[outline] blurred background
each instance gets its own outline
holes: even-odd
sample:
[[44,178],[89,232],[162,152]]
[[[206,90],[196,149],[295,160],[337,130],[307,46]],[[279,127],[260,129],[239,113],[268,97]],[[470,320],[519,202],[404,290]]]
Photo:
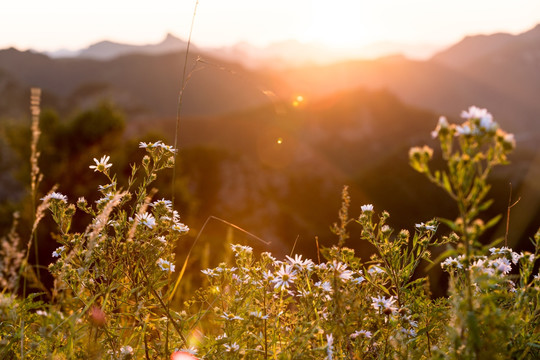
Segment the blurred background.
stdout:
[[[224,238],[283,256],[294,252],[317,258],[316,238],[323,247],[337,242],[329,228],[337,221],[343,185],[347,185],[352,199],[350,217],[358,217],[362,204],[373,203],[376,212],[389,211],[391,227],[413,230],[416,223],[440,216],[455,219],[458,210],[447,196],[408,166],[408,148],[426,144],[436,149],[437,143],[429,136],[441,114],[458,123],[460,112],[472,105],[488,108],[502,128],[516,135],[517,149],[510,157],[511,165],[497,169],[491,179],[494,202],[484,219],[507,211],[511,190],[513,201],[522,198],[510,213],[509,245],[516,250],[530,249],[529,239],[540,225],[540,123],[540,2],[481,1],[451,3],[382,1],[370,5],[355,1],[276,1],[266,4],[249,1],[202,1],[197,8],[190,51],[185,55],[196,2],[153,1],[151,5],[95,2],[83,6],[56,0],[45,4],[28,0],[8,5],[0,16],[0,185],[0,230],[3,235],[10,228],[12,211],[19,210],[23,215],[20,231],[25,237],[32,212],[29,200],[30,86],[43,89],[39,165],[45,178],[38,191],[43,195],[54,185],[73,202],[81,195],[92,201],[98,199],[97,186],[107,180],[89,169],[93,158],[108,154],[121,184],[130,174],[129,164],[141,160],[145,150],[137,148],[139,141],[174,141],[178,101],[185,66],[187,78],[180,114],[178,175],[174,187],[176,206],[192,233],[179,243],[179,262],[209,217],[219,217],[271,243],[266,245],[214,218],[207,223],[197,245],[201,250],[193,261],[193,269],[221,260]],[[39,263],[47,264],[55,247],[54,228],[49,218],[41,227]],[[348,245],[367,261],[372,249],[358,239],[358,228],[352,224]],[[157,197],[171,198],[172,171],[161,175]],[[506,233],[506,218],[486,236],[486,243]],[[83,229],[87,220],[80,214],[78,228]],[[441,225],[440,236],[448,233]]]

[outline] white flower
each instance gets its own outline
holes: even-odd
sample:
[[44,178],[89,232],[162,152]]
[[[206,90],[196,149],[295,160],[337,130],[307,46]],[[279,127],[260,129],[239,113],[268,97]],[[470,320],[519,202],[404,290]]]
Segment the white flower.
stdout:
[[61,246],[55,250],[52,254],[52,257],[60,257],[61,255],[65,250],[65,246]]
[[326,335],[327,341],[327,348],[326,346],[327,354],[327,358],[328,360],[332,360],[333,358],[333,349],[334,351],[333,344],[333,336],[332,334],[328,334]]
[[235,314],[224,312],[220,317],[226,320],[245,320],[242,317],[234,315]]
[[409,337],[416,337],[417,333],[416,332],[414,329],[410,329],[408,330],[403,328],[402,327],[401,332]]
[[513,149],[516,145],[514,134],[509,133],[505,133],[503,137],[503,142],[507,145]]
[[271,281],[275,283],[274,288],[284,290],[282,289],[286,289],[291,285],[292,285],[296,277],[296,272],[291,265],[282,265],[279,271],[275,275],[275,276]]
[[294,259],[289,256],[286,256],[287,261],[293,266],[299,269],[305,269],[309,271],[313,269],[314,265],[313,261],[309,259],[302,260],[302,255],[295,254],[295,255]]
[[441,263],[441,267],[444,269],[449,269],[447,268],[453,269],[455,268],[462,269],[463,267],[462,263],[456,258],[450,257],[449,256],[446,260]]
[[104,172],[113,165],[108,163],[110,156],[103,156],[99,161],[95,158],[93,159],[96,164],[97,165],[92,165],[88,167],[95,170],[94,171]]
[[436,129],[431,133],[432,137],[435,138],[438,136],[441,130],[446,130],[449,128],[449,124],[445,116],[440,116],[438,122]]
[[43,200],[42,201],[54,199],[55,200],[59,200],[65,203],[67,202],[67,198],[66,196],[56,192],[51,192],[53,193],[48,194],[44,197],[39,200]]
[[253,252],[253,248],[249,246],[245,246],[237,244],[232,244],[231,247],[236,256],[241,253],[243,252],[247,253],[251,253]]
[[329,281],[322,282],[322,284],[319,280],[319,282],[315,283],[316,284],[314,285],[324,291],[322,292],[332,293],[333,291],[332,287]]
[[390,298],[386,299],[386,297],[382,296],[379,297],[372,297],[372,307],[380,312],[384,313],[388,315],[397,311],[397,307],[395,305],[394,307],[395,299],[392,295]]
[[257,312],[250,312],[249,315],[260,319],[268,319],[269,317],[268,315],[264,315],[259,311],[255,311]]
[[172,225],[172,230],[178,232],[182,234],[189,232],[189,227],[182,223],[176,223]]
[[136,218],[139,222],[140,223],[146,226],[151,229],[156,225],[156,221],[153,215],[149,213],[145,213],[141,214],[137,214],[136,217]]
[[369,331],[363,330],[355,331],[355,332],[349,336],[353,339],[354,339],[360,336],[368,339],[372,337],[372,333]]
[[512,253],[512,249],[511,249],[507,247],[497,248],[493,247],[488,250],[490,251],[492,255],[507,254],[508,254]]
[[511,271],[511,264],[509,260],[505,258],[500,258],[493,260],[490,262],[490,266],[494,268],[498,271],[504,274],[506,274]]
[[120,353],[123,355],[132,355],[133,353],[133,348],[131,346],[127,345],[128,346],[122,346],[120,350]]
[[369,274],[372,275],[383,274],[385,271],[379,267],[377,266],[371,266],[368,271]]
[[464,126],[457,126],[456,129],[456,135],[465,135],[467,136],[472,134],[472,131],[469,125],[467,124],[462,125]]
[[174,272],[175,270],[175,265],[172,263],[168,261],[161,258],[160,257],[157,261],[157,265],[164,271]]
[[172,201],[164,199],[160,199],[162,200],[157,200],[150,204],[151,208],[152,207],[164,206],[167,210],[172,211]]
[[490,113],[485,108],[481,108],[474,106],[470,106],[468,110],[469,111],[462,111],[461,116],[462,118],[469,119],[475,119],[490,118],[492,117]]
[[437,227],[433,225],[428,225],[422,222],[420,223],[415,224],[415,227],[419,230],[423,230],[436,231]]
[[225,351],[230,352],[235,352],[239,351],[240,348],[239,345],[235,342],[231,344],[224,344],[223,346],[225,347]]
[[347,265],[341,262],[334,260],[333,262],[329,264],[329,268],[334,270],[337,275],[341,280],[345,281],[349,280],[352,276],[353,272],[349,270],[345,270],[347,269]]
[[362,205],[361,208],[362,212],[372,212],[373,210],[373,205],[371,204],[365,204],[367,205]]
[[359,285],[360,284],[364,281],[365,281],[365,278],[362,276],[358,276],[360,277],[353,278],[351,281],[354,283]]

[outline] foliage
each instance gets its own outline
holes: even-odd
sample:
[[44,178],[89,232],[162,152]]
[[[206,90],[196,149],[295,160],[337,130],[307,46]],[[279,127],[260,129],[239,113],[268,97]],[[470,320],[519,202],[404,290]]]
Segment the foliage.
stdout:
[[[411,229],[395,230],[389,224],[390,215],[384,211],[378,213],[372,204],[362,205],[357,218],[350,218],[350,200],[346,186],[343,190],[339,221],[332,227],[338,238],[336,245],[321,250],[316,261],[292,254],[281,261],[266,251],[257,256],[250,246],[232,245],[231,261],[201,271],[207,277],[202,287],[185,303],[173,306],[172,302],[184,277],[186,262],[175,265],[174,254],[182,235],[189,231],[168,199],[154,200],[155,192],[151,187],[160,171],[174,166],[176,150],[159,141],[139,144],[147,152],[139,165],[133,165],[130,179],[121,187],[106,154],[89,167],[107,180],[98,186],[99,198],[94,204],[82,198],[71,204],[65,195],[52,190],[44,197],[36,215],[37,223],[47,208],[58,227],[55,237],[60,246],[52,253],[57,260],[48,267],[55,280],[49,301],[41,303],[35,295],[17,297],[13,291],[13,274],[30,278],[32,267],[13,250],[13,243],[18,240],[14,228],[2,242],[2,250],[13,258],[2,263],[3,289],[0,299],[0,358],[147,358],[265,359],[459,359],[536,358],[540,357],[539,312],[539,275],[534,275],[536,261],[540,253],[540,230],[533,240],[535,253],[517,253],[507,247],[483,246],[479,239],[499,218],[483,221],[480,215],[490,206],[488,177],[494,166],[504,164],[515,145],[513,136],[500,130],[486,110],[472,107],[461,115],[467,120],[462,125],[452,125],[443,117],[432,135],[439,140],[446,168],[434,171],[430,162],[435,151],[428,147],[410,149],[411,166],[445,190],[456,203],[458,216],[455,220],[437,218],[414,224]],[[431,298],[427,278],[421,276],[418,269],[422,262],[431,262],[432,247],[444,247],[448,250],[437,261],[449,275],[449,297]],[[345,244],[351,241],[359,241],[374,248],[371,258],[361,259]],[[79,210],[91,218],[84,231],[72,231],[72,224]],[[348,230],[351,225],[360,227],[360,239],[351,239]],[[453,231],[446,235],[438,235],[440,222]]]

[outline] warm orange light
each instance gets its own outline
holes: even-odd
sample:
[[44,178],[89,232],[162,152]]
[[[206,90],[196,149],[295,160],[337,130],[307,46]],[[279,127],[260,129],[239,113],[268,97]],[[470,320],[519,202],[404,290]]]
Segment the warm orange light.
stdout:
[[278,144],[282,144],[283,140],[281,137],[277,139],[276,143]]
[[293,104],[294,107],[298,107],[304,100],[304,97],[301,95],[297,95],[295,99],[292,104]]

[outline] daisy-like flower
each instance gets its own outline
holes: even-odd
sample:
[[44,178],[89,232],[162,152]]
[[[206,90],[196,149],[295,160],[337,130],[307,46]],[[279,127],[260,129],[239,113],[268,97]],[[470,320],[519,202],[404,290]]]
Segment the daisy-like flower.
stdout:
[[141,214],[137,214],[136,217],[140,224],[144,225],[151,229],[156,225],[156,221],[153,215],[149,213],[145,213]]
[[65,250],[65,246],[61,246],[55,250],[52,254],[52,257],[60,257],[61,255]]
[[172,201],[168,200],[164,199],[154,201],[149,205],[152,207],[158,207],[162,206],[166,208],[167,210],[172,211]]
[[441,263],[441,267],[446,270],[451,269],[456,269],[454,268],[460,269],[464,268],[462,264],[457,258],[449,257],[446,259]]
[[253,248],[249,246],[245,246],[237,244],[232,244],[231,247],[233,252],[237,255],[242,252],[251,253],[252,253],[253,249]]
[[383,274],[385,271],[379,267],[377,266],[371,266],[368,271],[369,274],[373,276],[374,275]]
[[224,347],[226,352],[238,352],[240,348],[240,346],[235,342],[231,343],[233,344],[223,344]]
[[415,224],[415,227],[419,230],[423,230],[436,231],[437,227],[433,225],[428,225],[422,222],[420,223]]
[[462,111],[461,116],[462,118],[467,119],[474,119],[491,118],[492,116],[485,108],[481,108],[474,106],[470,106],[468,110],[469,111]]
[[305,269],[309,271],[313,269],[314,265],[313,261],[309,259],[302,260],[302,255],[295,254],[295,255],[294,259],[289,256],[286,256],[287,261],[294,267],[298,268],[299,269]]
[[329,263],[330,268],[334,270],[340,279],[344,281],[351,279],[353,272],[349,270],[347,270],[347,265],[341,262],[334,260],[330,265]]
[[104,156],[99,160],[98,160],[95,158],[93,159],[96,164],[97,165],[93,165],[89,166],[90,169],[94,169],[94,173],[95,171],[104,172],[106,171],[113,165],[108,163],[110,156]]
[[220,317],[226,320],[231,320],[229,321],[236,320],[245,320],[242,317],[234,315],[235,314],[224,312]]
[[271,281],[275,283],[274,288],[283,290],[288,288],[293,283],[296,278],[296,270],[294,270],[293,266],[289,265],[282,265],[280,269],[275,276]]
[[316,283],[315,282],[315,286],[321,289],[323,292],[332,293],[333,291],[332,287],[330,282],[328,281],[320,282],[320,281]]
[[373,210],[373,205],[371,204],[365,204],[367,205],[362,205],[361,208],[362,212],[372,212]]
[[456,135],[463,135],[467,136],[472,134],[472,131],[469,125],[468,124],[464,124],[464,125],[456,127]]
[[39,200],[43,200],[41,201],[49,200],[59,200],[65,203],[67,202],[67,197],[61,193],[53,192],[49,194]]
[[493,260],[490,262],[490,266],[494,268],[503,274],[506,274],[511,271],[511,264],[509,260],[505,258],[500,258]]
[[172,230],[178,232],[182,234],[189,232],[189,227],[182,223],[176,223],[172,225]]
[[378,297],[372,297],[372,307],[377,310],[381,313],[381,312],[387,315],[394,313],[398,310],[396,306],[394,305],[395,301],[395,297],[391,296],[387,299],[386,297],[382,296]]
[[120,353],[123,355],[132,355],[134,350],[133,349],[131,346],[127,345],[128,346],[122,346],[120,350]]
[[431,133],[432,137],[435,138],[442,132],[447,131],[449,127],[449,124],[445,116],[440,116],[438,122],[436,129]]
[[175,270],[175,265],[171,262],[168,261],[161,258],[160,257],[157,261],[157,265],[164,271],[174,272]]
[[357,331],[356,331],[349,336],[353,339],[354,339],[358,337],[366,338],[368,339],[372,337],[372,332],[365,330],[359,330]]
[[256,311],[254,312],[250,312],[249,315],[259,319],[267,319],[270,317],[267,315],[263,315],[260,311]]
[[497,248],[493,247],[489,249],[489,250],[492,255],[509,254],[513,253],[512,252],[512,249],[505,247]]

